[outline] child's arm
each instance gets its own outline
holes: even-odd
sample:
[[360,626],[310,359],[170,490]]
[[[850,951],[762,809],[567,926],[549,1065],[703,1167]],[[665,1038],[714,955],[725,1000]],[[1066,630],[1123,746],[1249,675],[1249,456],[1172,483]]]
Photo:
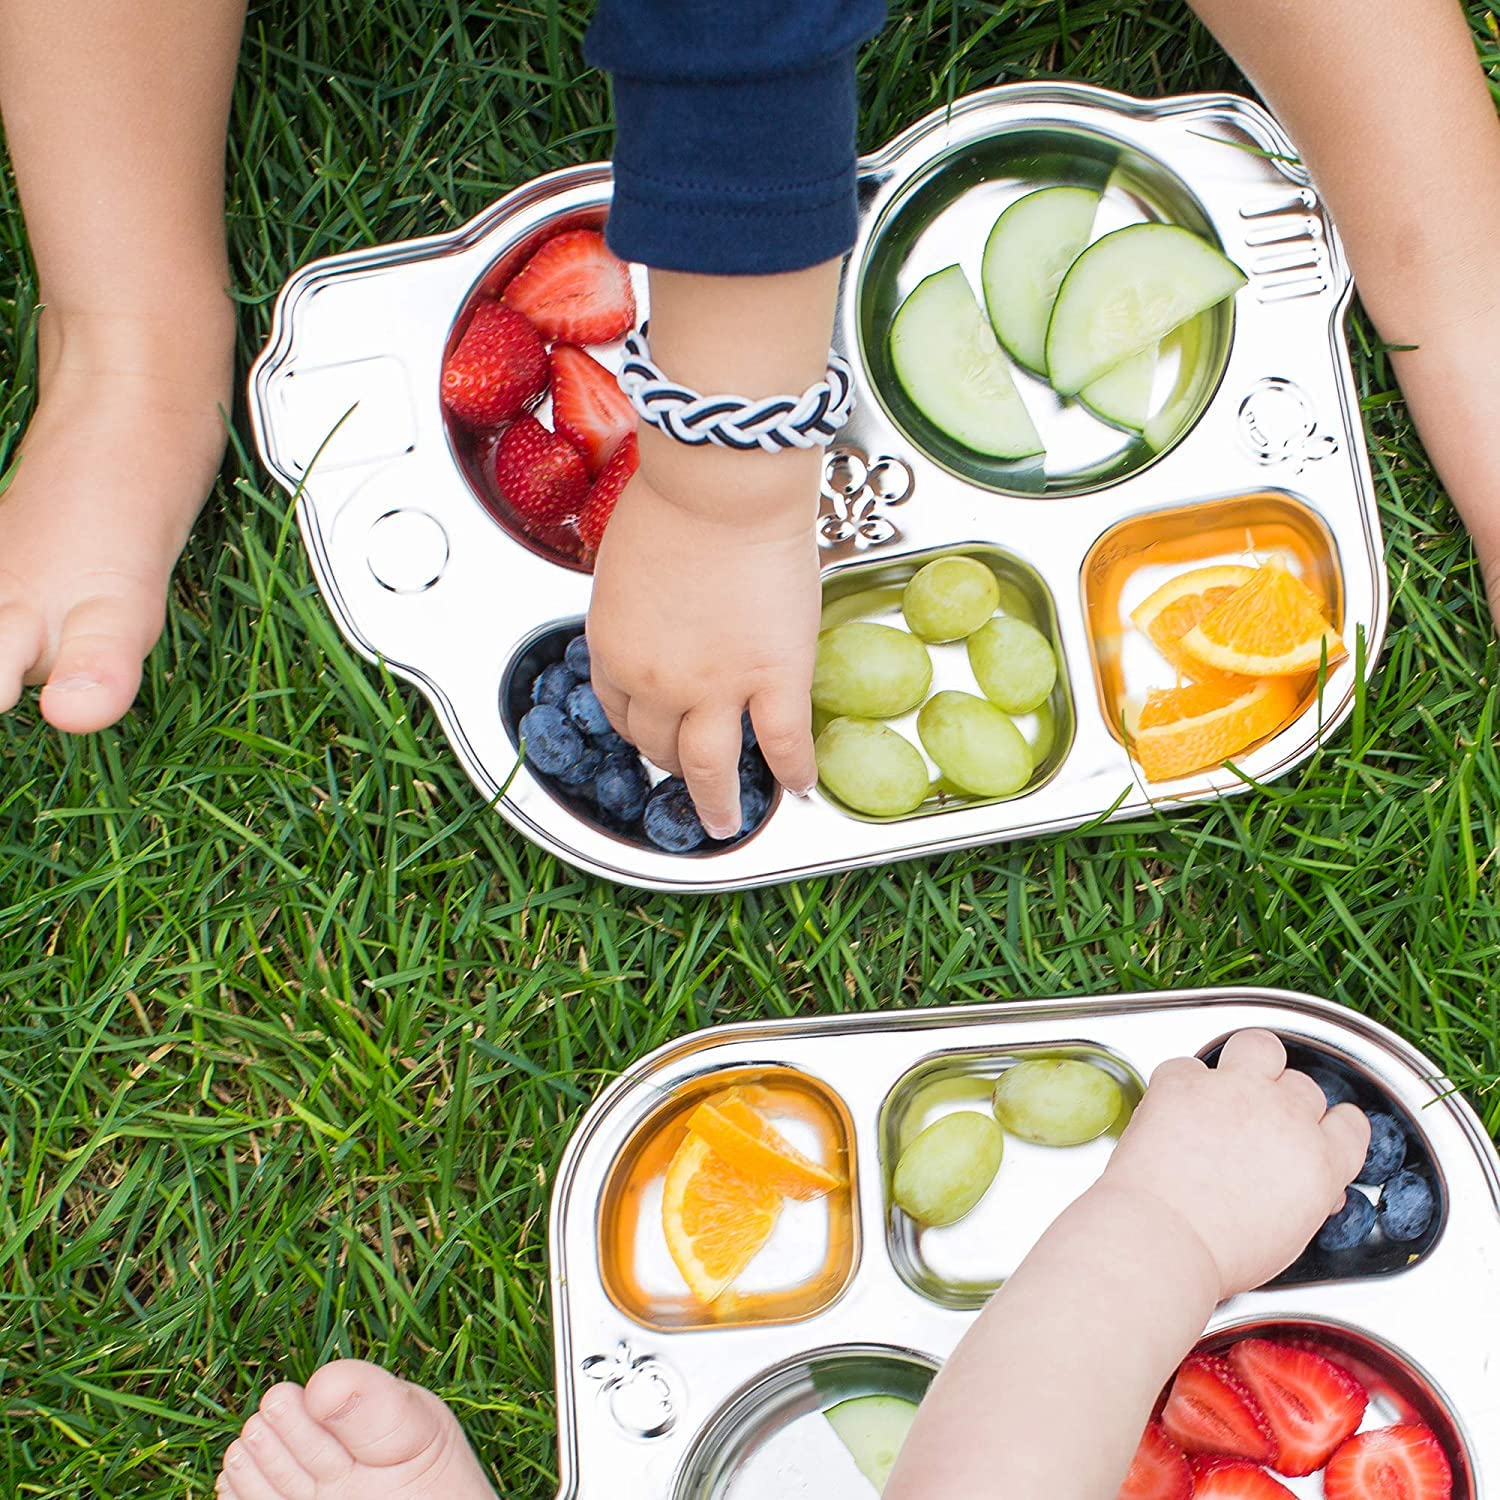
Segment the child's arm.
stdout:
[[[651,352],[667,376],[704,395],[798,395],[826,374],[840,259],[855,235],[855,51],[884,21],[884,0],[740,0],[734,5],[666,0],[601,0],[587,43],[588,58],[612,75],[617,129],[614,194],[607,232],[615,253],[651,267]],[[739,831],[740,714],[748,706],[772,771],[792,791],[807,791],[815,781],[808,698],[820,600],[815,525],[821,452],[769,454],[680,446],[651,429],[641,430],[641,470],[621,497],[601,546],[588,625],[595,684],[610,719],[658,765],[684,774],[710,834]]]
[[1267,1281],[1299,1255],[1359,1169],[1368,1143],[1368,1124],[1353,1105],[1327,1111],[1318,1085],[1287,1068],[1283,1045],[1267,1032],[1249,1031],[1231,1038],[1215,1071],[1187,1058],[1161,1067],[1100,1182],[1060,1217],[980,1316],[934,1383],[885,1492],[887,1500],[1037,1500],[1114,1500],[1160,1390],[1198,1337],[1218,1300]]
[[1488,429],[1500,338],[1500,119],[1458,0],[1402,0],[1396,4],[1370,4],[1365,0],[1191,0],[1192,5],[1281,117],[1340,228],[1363,301],[1383,338],[1391,345],[1420,347],[1393,356],[1393,364],[1430,455],[1473,536],[1493,605],[1500,605],[1500,466],[1492,444],[1475,437]]

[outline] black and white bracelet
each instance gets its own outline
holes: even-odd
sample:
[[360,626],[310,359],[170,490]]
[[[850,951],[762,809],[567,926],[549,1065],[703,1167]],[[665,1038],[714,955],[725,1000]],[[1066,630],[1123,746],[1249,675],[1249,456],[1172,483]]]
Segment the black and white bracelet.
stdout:
[[848,361],[830,352],[827,376],[800,396],[775,396],[754,402],[735,395],[702,396],[668,379],[652,360],[644,326],[626,336],[619,385],[642,420],[681,443],[696,446],[711,444],[738,450],[782,451],[793,447],[806,449],[829,445],[852,413],[854,402],[852,374]]

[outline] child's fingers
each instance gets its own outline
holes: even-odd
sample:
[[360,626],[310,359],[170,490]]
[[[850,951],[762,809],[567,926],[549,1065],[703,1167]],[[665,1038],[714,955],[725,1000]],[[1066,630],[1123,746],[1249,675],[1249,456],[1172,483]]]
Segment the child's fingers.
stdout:
[[1321,1128],[1329,1145],[1340,1191],[1356,1177],[1363,1166],[1370,1142],[1370,1127],[1368,1119],[1359,1107],[1351,1103],[1343,1103],[1328,1111],[1321,1122]]
[[619,733],[628,737],[628,723],[629,697],[612,682],[596,664],[591,672],[591,682],[595,693],[612,727]]
[[1287,1059],[1285,1048],[1279,1039],[1268,1031],[1261,1029],[1249,1029],[1232,1035],[1223,1048],[1218,1064],[1219,1069],[1238,1070],[1271,1079],[1279,1078],[1286,1069]]
[[773,775],[779,783],[797,795],[807,795],[817,782],[817,769],[812,740],[810,700],[805,689],[799,693],[764,691],[752,699],[749,708],[760,748]]
[[1297,1110],[1316,1120],[1321,1119],[1328,1107],[1326,1098],[1321,1087],[1305,1073],[1289,1068],[1281,1076],[1281,1088]]
[[626,736],[652,763],[674,775],[681,773],[677,746],[681,717],[675,714],[653,709],[639,697],[632,697],[628,704]]
[[1151,1075],[1150,1084],[1154,1087],[1160,1083],[1169,1083],[1175,1078],[1187,1079],[1208,1071],[1201,1059],[1189,1056],[1171,1058],[1158,1065]]
[[736,836],[743,826],[738,768],[741,739],[740,709],[717,705],[699,705],[682,718],[677,747],[683,776],[703,824],[711,837],[722,839]]

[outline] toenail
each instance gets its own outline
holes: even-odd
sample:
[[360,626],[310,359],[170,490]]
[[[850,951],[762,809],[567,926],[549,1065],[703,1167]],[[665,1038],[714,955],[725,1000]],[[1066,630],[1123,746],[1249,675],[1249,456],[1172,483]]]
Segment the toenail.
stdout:
[[328,1415],[326,1421],[338,1421],[346,1419],[354,1410],[359,1403],[361,1398],[359,1392],[354,1392],[341,1405]]
[[285,1391],[278,1388],[268,1392],[261,1402],[261,1409],[267,1413],[276,1414],[284,1412],[288,1405],[288,1396]]
[[258,1426],[252,1427],[248,1426],[242,1436],[248,1445],[255,1446],[262,1444],[265,1436],[265,1428]]
[[66,693],[98,690],[103,684],[94,678],[79,673],[65,678],[50,681],[46,684],[48,691],[53,693],[62,692]]
[[238,1467],[244,1463],[244,1455],[236,1443],[230,1447],[225,1456],[225,1462],[226,1468]]

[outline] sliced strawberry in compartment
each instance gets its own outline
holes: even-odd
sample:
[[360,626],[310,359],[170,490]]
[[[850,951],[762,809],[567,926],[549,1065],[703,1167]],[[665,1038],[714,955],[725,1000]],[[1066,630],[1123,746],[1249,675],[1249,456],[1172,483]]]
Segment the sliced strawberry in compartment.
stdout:
[[611,253],[599,231],[572,229],[544,242],[504,289],[502,300],[528,317],[544,336],[577,344],[603,343],[620,337],[634,325],[636,310],[628,266]]
[[1225,1360],[1213,1354],[1194,1354],[1183,1362],[1160,1416],[1167,1436],[1190,1454],[1204,1454],[1246,1459],[1258,1464],[1276,1461],[1275,1439],[1266,1418],[1252,1395]]
[[1367,1391],[1349,1372],[1313,1348],[1302,1345],[1293,1346],[1262,1339],[1245,1339],[1230,1347],[1226,1358],[1267,1417],[1278,1449],[1273,1467],[1285,1476],[1305,1476],[1322,1468],[1336,1449],[1358,1430],[1368,1403]]
[[1183,1451],[1171,1442],[1159,1423],[1152,1421],[1146,1428],[1126,1478],[1118,1493],[1117,1500],[1189,1500],[1193,1493],[1191,1469]]
[[1193,1465],[1193,1500],[1294,1500],[1292,1492],[1258,1465],[1245,1460],[1210,1457],[1195,1459]]
[[588,553],[596,552],[620,494],[638,467],[638,446],[636,436],[632,433],[618,448],[591,489],[578,520],[578,532]]
[[1449,1500],[1453,1489],[1452,1468],[1440,1442],[1430,1428],[1420,1424],[1404,1424],[1360,1433],[1343,1444],[1328,1462],[1323,1481],[1326,1500]]
[[494,458],[494,478],[501,495],[531,528],[550,527],[577,515],[588,493],[588,474],[583,456],[567,441],[528,415],[516,420],[499,439]]
[[463,425],[478,430],[497,427],[516,418],[545,392],[550,378],[546,347],[539,333],[525,316],[495,299],[484,299],[476,306],[466,330],[442,367],[441,392],[444,405]]
[[550,353],[554,428],[583,452],[591,474],[598,475],[621,444],[636,431],[637,415],[611,372],[581,348],[567,344],[557,344]]

